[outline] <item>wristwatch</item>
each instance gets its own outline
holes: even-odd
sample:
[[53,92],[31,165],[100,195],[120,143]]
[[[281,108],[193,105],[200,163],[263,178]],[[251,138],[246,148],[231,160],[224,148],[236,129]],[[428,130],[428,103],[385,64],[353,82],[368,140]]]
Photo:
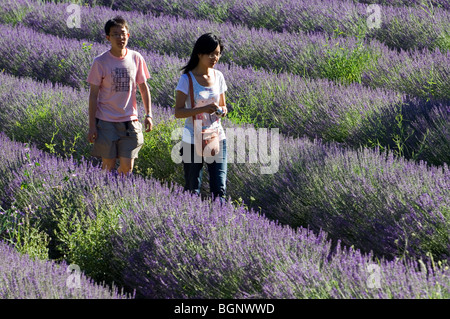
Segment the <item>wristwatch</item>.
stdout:
[[152,116],[150,114],[146,114],[145,117],[147,118],[151,118],[152,120]]

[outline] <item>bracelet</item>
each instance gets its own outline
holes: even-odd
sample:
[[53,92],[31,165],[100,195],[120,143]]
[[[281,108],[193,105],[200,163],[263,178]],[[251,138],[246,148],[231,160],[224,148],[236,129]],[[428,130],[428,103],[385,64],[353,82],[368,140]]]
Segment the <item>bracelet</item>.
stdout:
[[151,118],[152,120],[152,116],[148,114],[147,113],[145,117],[147,118]]

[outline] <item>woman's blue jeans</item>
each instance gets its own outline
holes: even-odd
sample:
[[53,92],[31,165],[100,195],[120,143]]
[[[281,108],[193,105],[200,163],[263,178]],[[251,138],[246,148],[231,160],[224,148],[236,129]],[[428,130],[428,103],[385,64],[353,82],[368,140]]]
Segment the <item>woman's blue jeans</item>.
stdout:
[[[195,193],[200,194],[201,190],[203,170],[203,166],[205,162],[203,158],[195,154],[194,144],[182,142],[182,147],[180,153],[183,160],[185,180],[185,185],[184,190],[190,191]],[[206,162],[208,169],[210,180],[209,179],[210,191],[214,198],[220,197],[221,198],[225,198],[226,194],[227,164],[227,160],[226,139],[220,141],[220,152],[214,157],[214,161],[211,163]]]

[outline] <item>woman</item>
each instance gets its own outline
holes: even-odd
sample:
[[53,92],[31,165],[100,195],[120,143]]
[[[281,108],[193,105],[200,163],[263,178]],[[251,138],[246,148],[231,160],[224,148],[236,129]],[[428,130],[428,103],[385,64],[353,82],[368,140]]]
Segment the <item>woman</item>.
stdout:
[[[227,159],[226,152],[226,140],[224,131],[220,121],[220,117],[227,115],[227,109],[225,101],[225,93],[227,87],[222,73],[214,68],[223,51],[223,45],[220,39],[210,32],[199,37],[195,44],[189,61],[186,66],[182,68],[183,72],[176,88],[175,118],[186,118],[182,141],[181,153],[184,167],[185,181],[185,190],[200,194],[202,181],[203,163],[206,161],[210,178],[210,190],[214,198],[218,197],[225,200],[226,192]],[[196,154],[194,143],[196,136],[194,138],[194,118],[202,118],[203,129],[218,129],[219,152],[212,157],[206,159]],[[189,75],[192,83],[195,108],[191,105],[191,99],[189,91]]]

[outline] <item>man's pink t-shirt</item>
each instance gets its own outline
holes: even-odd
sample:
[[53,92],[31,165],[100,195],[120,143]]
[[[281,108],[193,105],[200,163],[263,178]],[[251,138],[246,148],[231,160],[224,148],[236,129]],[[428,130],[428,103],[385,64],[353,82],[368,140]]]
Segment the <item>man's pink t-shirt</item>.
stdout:
[[100,87],[97,104],[96,118],[106,121],[113,122],[123,122],[138,119],[136,96],[137,85],[143,83],[149,79],[150,75],[145,61],[141,54],[135,51],[127,49],[126,55],[121,58],[113,56],[108,50],[95,58],[87,79],[89,83]]

